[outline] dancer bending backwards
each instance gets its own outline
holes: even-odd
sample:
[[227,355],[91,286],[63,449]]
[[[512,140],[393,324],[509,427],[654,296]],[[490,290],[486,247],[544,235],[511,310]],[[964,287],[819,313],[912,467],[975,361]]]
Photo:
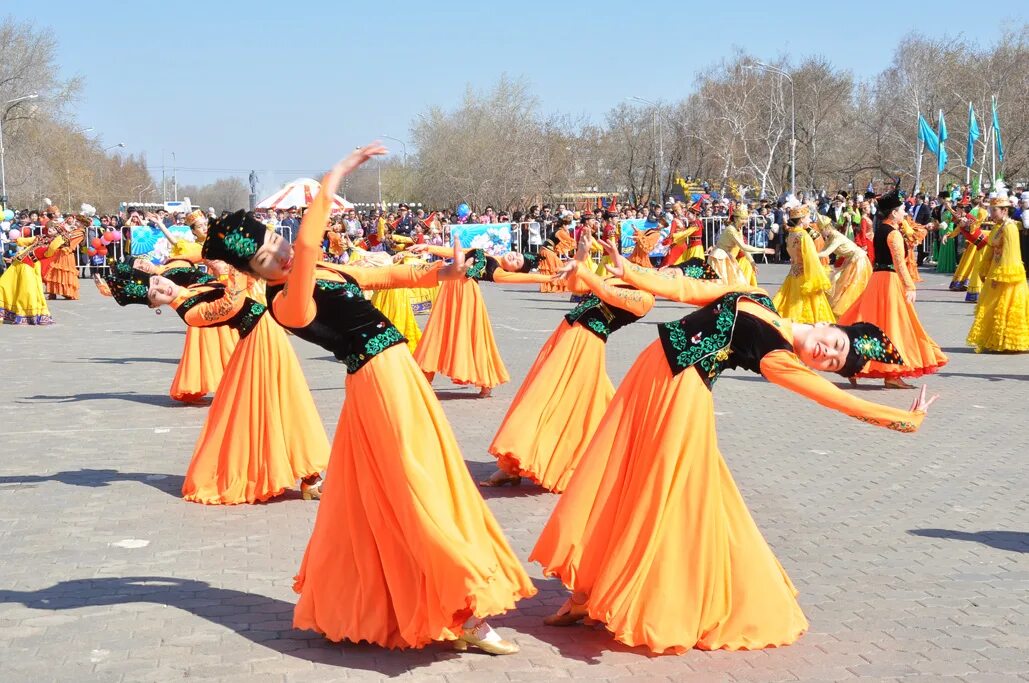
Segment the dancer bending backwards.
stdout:
[[614,393],[614,388],[606,372],[606,343],[611,333],[642,318],[653,307],[653,296],[630,287],[615,278],[603,279],[592,272],[587,263],[591,239],[581,239],[574,259],[564,266],[558,275],[568,278],[571,291],[587,294],[580,304],[569,312],[542,348],[512,402],[488,450],[498,459],[498,470],[482,486],[520,485],[522,476],[529,477],[548,490],[558,493],[563,491]]
[[196,327],[229,326],[238,332],[240,339],[230,359],[200,435],[181,490],[186,501],[210,504],[233,504],[263,502],[293,488],[300,479],[302,496],[308,500],[320,497],[320,473],[328,462],[329,444],[299,363],[281,327],[265,314],[266,306],[248,297],[245,289],[227,286],[196,270],[179,269],[171,279],[141,271],[123,264],[116,264],[104,281],[97,280],[102,293],[110,293],[120,305],[143,304],[153,308],[170,305],[187,325]]
[[619,263],[612,270],[637,289],[703,307],[680,320],[659,325],[659,339],[644,351],[623,380],[574,475],[530,555],[574,593],[548,624],[566,626],[587,617],[603,623],[622,644],[645,646],[657,653],[704,649],[754,649],[793,643],[809,626],[795,598],[796,591],[752,519],[718,449],[711,386],[724,369],[737,367],[761,374],[771,382],[859,420],[903,432],[916,431],[933,400],[920,395],[910,411],[881,406],[849,395],[808,368],[850,375],[872,358],[891,363],[899,360],[889,340],[872,324],[844,327],[795,323],[776,314],[767,295],[755,287],[726,294],[726,287],[682,277],[670,280]]
[[869,282],[872,272],[872,266],[865,250],[861,248],[853,241],[837,230],[827,216],[819,216],[818,227],[826,246],[818,253],[818,257],[826,257],[835,254],[836,258],[830,278],[831,286],[828,297],[833,312],[837,317],[846,312],[861,295]]
[[989,242],[982,260],[981,272],[983,283],[982,292],[976,307],[974,320],[966,342],[978,351],[1005,352],[1029,352],[1029,286],[1026,281],[1026,269],[1021,259],[1020,240],[1018,225],[1011,217],[1013,205],[1005,190],[991,200],[991,219],[994,226],[990,233]]
[[912,388],[903,378],[934,373],[949,361],[940,348],[922,327],[914,307],[916,290],[905,255],[906,246],[902,231],[904,209],[900,198],[895,192],[879,198],[874,238],[874,256],[873,273],[862,295],[839,319],[840,325],[852,325],[859,322],[868,322],[880,327],[893,342],[903,360],[903,364],[889,364],[874,360],[849,379],[855,385],[857,377],[883,378],[886,388]]
[[320,191],[304,217],[294,246],[241,211],[212,224],[204,252],[267,280],[271,313],[278,322],[298,336],[330,351],[347,365],[346,391],[314,530],[293,588],[301,595],[294,614],[294,627],[319,631],[332,640],[366,641],[388,648],[419,648],[433,641],[454,641],[458,650],[473,645],[493,654],[513,654],[518,646],[501,639],[482,619],[512,609],[516,601],[536,592],[470,477],[443,409],[396,328],[364,297],[361,287],[424,287],[465,276],[460,244],[455,244],[451,266],[419,264],[367,269],[320,263],[320,239],[328,219],[331,199],[344,175],[386,150],[375,144],[353,152],[325,177]]
[[[430,383],[437,372],[460,384],[469,384],[480,388],[479,397],[488,397],[495,386],[507,382],[510,378],[495,341],[489,315],[482,298],[478,282],[482,281],[502,283],[542,283],[551,280],[550,276],[529,272],[538,262],[536,255],[509,252],[498,258],[488,255],[481,248],[464,251],[463,260],[470,260],[471,264],[461,279],[447,281],[442,284],[414,356]],[[444,258],[452,257],[453,248],[420,244],[411,247],[410,252],[416,254],[428,253]]]
[[776,309],[781,315],[797,322],[813,324],[818,322],[833,323],[836,319],[827,294],[831,289],[831,283],[822,264],[815,244],[807,231],[807,227],[810,222],[810,212],[807,206],[798,203],[788,209],[787,236],[787,249],[792,267],[772,301]]

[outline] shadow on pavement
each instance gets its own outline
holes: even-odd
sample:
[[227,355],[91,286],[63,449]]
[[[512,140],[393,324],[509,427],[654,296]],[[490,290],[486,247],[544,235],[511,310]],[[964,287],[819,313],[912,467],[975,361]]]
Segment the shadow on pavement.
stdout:
[[954,530],[929,528],[908,530],[909,534],[922,537],[975,542],[1005,551],[1021,553],[1029,553],[1029,532],[1024,532],[997,530],[991,530],[975,532],[965,532]]
[[105,487],[115,482],[128,481],[139,482],[176,497],[180,498],[184,477],[179,475],[122,472],[112,469],[82,469],[59,472],[47,475],[10,475],[0,476],[0,487],[11,485],[24,485],[33,487],[41,483],[54,481],[68,485],[93,488]]
[[138,357],[122,357],[112,358],[95,357],[91,358],[80,358],[77,360],[55,360],[50,362],[65,364],[76,364],[99,363],[119,365],[126,365],[138,363],[147,363],[178,364],[181,360],[176,358]]
[[140,603],[148,603],[176,607],[230,630],[251,641],[286,656],[327,665],[374,671],[385,676],[398,676],[417,668],[457,657],[477,657],[478,653],[463,655],[453,652],[447,644],[434,644],[418,650],[387,650],[370,644],[334,643],[316,634],[282,626],[292,620],[293,603],[252,593],[214,587],[204,581],[166,577],[113,577],[63,581],[47,588],[34,591],[0,590],[0,603],[20,603],[29,608],[55,611],[85,607]]
[[959,373],[942,371],[937,374],[942,377],[967,377],[985,379],[991,381],[1002,381],[1006,380],[1021,381],[1029,381],[1029,375],[986,373]]
[[940,349],[946,354],[970,354],[975,355],[975,350],[971,347],[965,346],[960,347],[944,347]]
[[39,395],[23,397],[14,403],[28,404],[35,403],[68,403],[98,400],[120,400],[149,405],[164,407],[201,407],[209,405],[211,401],[205,400],[189,403],[177,401],[166,394],[143,394],[132,392],[109,392],[103,393],[92,392],[79,394],[61,395]]

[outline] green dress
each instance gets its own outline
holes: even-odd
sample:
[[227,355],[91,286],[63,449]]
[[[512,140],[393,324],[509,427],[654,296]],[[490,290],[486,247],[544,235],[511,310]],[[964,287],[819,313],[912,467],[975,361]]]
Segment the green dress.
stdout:
[[[950,274],[956,272],[957,260],[956,239],[949,239],[946,244],[938,244],[938,248],[936,273]],[[949,210],[942,213],[938,235],[942,236],[949,233],[953,228],[953,215]]]

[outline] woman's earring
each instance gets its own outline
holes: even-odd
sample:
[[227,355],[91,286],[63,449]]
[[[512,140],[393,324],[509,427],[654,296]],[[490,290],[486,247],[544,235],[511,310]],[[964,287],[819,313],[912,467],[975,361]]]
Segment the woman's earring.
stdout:
[[155,309],[155,315],[161,316],[162,312],[160,308],[156,308],[158,309]]

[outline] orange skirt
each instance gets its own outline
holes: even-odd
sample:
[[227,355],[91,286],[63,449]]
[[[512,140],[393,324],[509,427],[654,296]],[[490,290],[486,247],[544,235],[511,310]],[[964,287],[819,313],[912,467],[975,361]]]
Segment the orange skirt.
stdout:
[[848,325],[858,322],[868,322],[879,326],[894,344],[904,361],[904,365],[891,365],[872,361],[856,377],[881,378],[915,377],[934,373],[948,362],[947,357],[922,326],[913,305],[907,302],[900,276],[891,271],[873,272],[862,296],[837,320],[839,325]]
[[50,294],[76,300],[79,299],[78,271],[75,253],[60,248],[53,258],[49,271],[44,279],[45,290]]
[[694,368],[672,376],[660,340],[647,347],[622,382],[565,493],[561,497],[529,559],[542,563],[546,575],[557,575],[569,589],[587,594],[589,616],[604,623],[619,641],[631,646],[642,645],[657,653],[682,653],[689,649],[755,649],[793,643],[806,631],[808,624],[795,598],[796,590],[756,526],[718,449],[712,395]]
[[214,398],[185,477],[182,493],[187,501],[209,504],[232,504],[262,502],[294,487],[298,480],[322,472],[328,461],[329,443],[298,360],[283,330],[269,315],[265,315],[235,349]]
[[560,493],[565,489],[614,393],[614,388],[606,372],[606,343],[582,326],[563,321],[543,347],[516,395],[488,451],[498,458],[498,467],[510,473],[529,477],[552,492]]
[[[561,267],[562,263],[559,257],[552,250],[546,249],[539,252],[540,258],[538,269],[538,273],[554,276]],[[568,291],[568,286],[566,280],[555,282],[545,282],[540,284],[540,293],[551,293]]]
[[416,361],[425,373],[441,373],[459,384],[470,384],[480,387],[493,387],[506,382],[510,379],[495,341],[488,313],[477,282],[469,278],[443,282],[414,355]]
[[169,393],[174,400],[185,402],[195,402],[207,394],[215,392],[234,349],[240,338],[236,331],[226,326],[200,328],[188,327],[186,333],[183,352]]
[[419,648],[432,641],[457,639],[470,616],[485,617],[510,611],[520,598],[533,596],[534,588],[472,480],[441,405],[404,344],[387,349],[346,379],[346,392],[313,532],[293,588],[301,594],[294,614],[294,627],[322,632],[330,640],[366,641],[388,648]]

